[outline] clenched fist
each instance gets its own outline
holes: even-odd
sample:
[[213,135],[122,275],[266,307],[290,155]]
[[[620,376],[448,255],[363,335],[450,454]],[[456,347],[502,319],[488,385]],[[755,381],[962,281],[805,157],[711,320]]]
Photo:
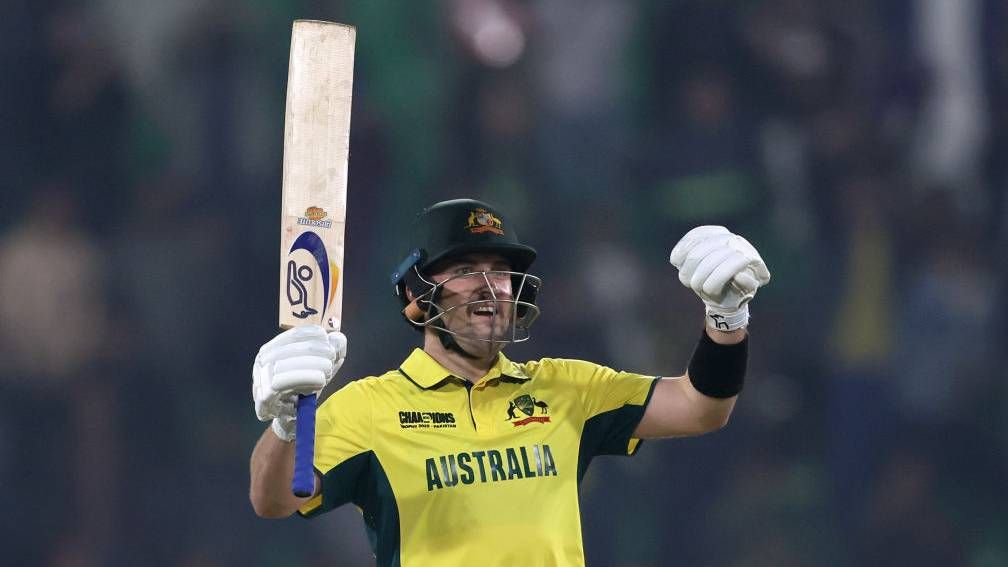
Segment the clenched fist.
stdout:
[[321,326],[309,325],[290,329],[279,334],[260,348],[253,365],[253,398],[257,417],[262,421],[273,420],[272,429],[279,438],[288,442],[294,440],[296,425],[296,402],[298,394],[310,394],[319,392],[332,378],[344,362],[347,350],[347,337],[338,331],[327,333]]
[[753,298],[759,287],[769,282],[770,274],[764,261],[754,247],[744,238],[721,226],[706,225],[692,229],[676,244],[670,255],[670,263],[679,270],[679,278],[683,285],[692,289],[705,302],[708,326],[718,330],[729,331],[747,326],[749,317],[748,302]]

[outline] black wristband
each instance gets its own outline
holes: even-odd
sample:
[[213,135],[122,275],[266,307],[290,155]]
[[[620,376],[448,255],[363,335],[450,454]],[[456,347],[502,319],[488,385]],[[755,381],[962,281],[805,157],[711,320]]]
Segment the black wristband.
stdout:
[[739,344],[723,345],[713,342],[705,329],[690,359],[688,367],[689,379],[696,390],[707,396],[717,398],[729,398],[738,394],[742,389],[746,371],[748,352],[748,334]]

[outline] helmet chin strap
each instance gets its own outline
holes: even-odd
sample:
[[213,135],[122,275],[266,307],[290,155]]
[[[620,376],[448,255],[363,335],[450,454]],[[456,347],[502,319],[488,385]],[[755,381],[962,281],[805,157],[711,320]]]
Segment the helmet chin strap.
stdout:
[[[448,332],[445,328],[438,325],[432,325],[431,327],[437,335],[443,347],[447,350],[452,351],[467,359],[473,360],[477,360],[482,357],[471,353],[463,348],[454,335]],[[488,343],[492,348],[492,343]]]
[[471,360],[479,359],[479,357],[468,352],[455,340],[454,336],[438,327],[434,327],[435,332],[436,332],[443,347],[447,350],[453,351],[460,355]]

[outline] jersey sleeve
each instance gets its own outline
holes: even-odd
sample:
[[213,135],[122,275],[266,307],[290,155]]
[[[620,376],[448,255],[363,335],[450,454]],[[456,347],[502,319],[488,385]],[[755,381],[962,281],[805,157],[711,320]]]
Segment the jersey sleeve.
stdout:
[[369,461],[368,456],[373,449],[371,403],[363,384],[358,380],[348,384],[327,398],[318,408],[316,416],[316,426],[314,468],[321,481],[321,491],[298,510],[303,517],[311,517],[333,509],[354,500],[368,472]]
[[571,387],[576,390],[584,410],[585,423],[582,433],[582,451],[586,456],[597,455],[634,455],[641,442],[632,436],[643,415],[657,382],[658,377],[620,371],[586,361],[557,359],[550,362],[557,366],[556,370],[571,382]]

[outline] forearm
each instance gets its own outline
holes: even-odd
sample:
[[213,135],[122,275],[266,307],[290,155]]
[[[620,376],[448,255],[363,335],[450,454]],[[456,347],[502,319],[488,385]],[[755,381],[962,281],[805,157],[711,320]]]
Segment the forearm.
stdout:
[[[695,414],[695,418],[705,431],[713,431],[726,425],[737,401],[738,395],[728,396],[720,395],[716,397],[706,394],[698,389],[694,384],[694,380],[687,369],[687,380],[682,381],[681,387],[685,390],[684,394],[689,400]],[[726,347],[740,344],[746,339],[747,335],[746,327],[730,331],[722,331],[713,329],[709,326],[704,329],[707,336],[717,345]],[[718,371],[728,374],[727,370],[723,368]]]
[[294,465],[295,444],[282,441],[273,432],[271,428],[267,428],[257,443],[252,454],[250,468],[250,500],[257,515],[266,518],[281,518],[291,516],[307,499],[294,496],[291,487]]
[[692,436],[699,435],[715,431],[726,425],[734,407],[737,397],[723,398],[715,398],[707,396],[695,389],[687,376],[661,378],[658,383],[643,416],[634,433],[634,438],[645,439]]
[[678,384],[682,392],[682,396],[687,399],[690,410],[697,428],[694,434],[700,434],[712,432],[726,426],[734,409],[738,396],[723,398],[711,397],[697,390],[693,385],[687,374]]
[[643,417],[634,434],[639,438],[654,438],[697,435],[717,430],[726,425],[734,408],[744,377],[747,354],[746,330],[742,329],[726,332],[712,330],[708,328],[693,354],[686,375],[675,378],[662,378],[657,385]]

